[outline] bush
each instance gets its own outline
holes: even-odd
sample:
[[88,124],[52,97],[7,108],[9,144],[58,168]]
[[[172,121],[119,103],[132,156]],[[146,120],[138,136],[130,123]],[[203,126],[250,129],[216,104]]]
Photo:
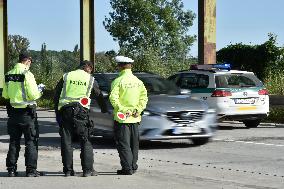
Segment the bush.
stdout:
[[284,107],[280,107],[282,108],[270,108],[270,112],[268,117],[263,121],[265,122],[269,122],[280,123],[284,123]]
[[284,78],[283,74],[284,70],[284,60],[282,57],[280,60],[275,62],[274,64],[269,66],[266,70],[266,76],[264,80],[264,83],[267,88],[268,89],[270,94],[280,95],[284,95]]
[[265,79],[264,80],[264,84],[268,90],[270,94],[280,95],[284,95],[284,78],[283,71],[279,71],[273,70],[275,71],[271,70],[273,71],[269,71]]
[[272,34],[268,34],[269,39],[261,45],[247,45],[240,43],[235,44],[231,44],[224,48],[220,49],[217,53],[217,62],[226,62],[231,63],[234,69],[239,69],[254,72],[259,78],[263,80],[266,76],[266,72],[265,71],[267,68],[274,67],[283,55],[284,48],[275,46],[277,45],[276,40],[276,36]]
[[38,100],[37,103],[38,107],[50,109],[54,109],[54,105],[53,100],[49,99],[42,98]]

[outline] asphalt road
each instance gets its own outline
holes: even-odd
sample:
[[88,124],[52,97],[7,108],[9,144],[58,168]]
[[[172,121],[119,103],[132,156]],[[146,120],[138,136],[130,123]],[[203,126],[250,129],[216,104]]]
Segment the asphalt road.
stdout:
[[67,178],[63,177],[60,150],[60,140],[53,112],[45,111],[39,111],[40,135],[40,140],[38,170],[43,171],[44,176],[37,178],[28,178],[24,177],[25,172],[24,161],[24,145],[22,148],[18,165],[20,173],[20,177],[14,178],[8,178],[5,168],[5,160],[8,147],[8,137],[6,131],[6,117],[5,110],[0,108],[0,189],[19,188],[23,189],[34,188],[39,188],[44,189],[51,188],[55,189],[74,188],[161,188],[211,189],[219,188],[230,189],[248,188],[259,189],[270,189],[275,188],[280,189],[284,189],[284,125],[270,124],[264,124],[263,122],[259,128],[248,129],[241,124],[236,122],[225,122],[221,123],[217,134],[210,143],[202,146],[194,146],[189,140],[161,141],[146,142],[142,144],[139,154],[139,170],[135,175],[129,176],[119,176],[115,174],[116,170],[120,168],[118,154],[112,141],[99,138],[93,138],[95,158],[94,168],[101,173],[98,177],[81,178],[81,170],[79,154],[80,152],[78,144],[74,144],[74,166],[77,172],[77,176]]

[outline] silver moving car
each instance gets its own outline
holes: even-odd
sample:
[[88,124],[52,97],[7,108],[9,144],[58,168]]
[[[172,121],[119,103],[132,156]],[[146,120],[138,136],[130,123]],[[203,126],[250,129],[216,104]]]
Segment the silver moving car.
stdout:
[[[154,74],[144,73],[134,73],[141,80],[142,80],[148,92],[148,98],[149,98],[147,106],[143,114],[141,124],[139,128],[140,136],[140,140],[154,140],[177,139],[191,139],[194,144],[199,145],[206,144],[214,134],[217,127],[215,111],[211,109],[201,100],[190,98],[189,94],[184,94],[188,91],[182,91],[183,95],[181,95],[181,91],[174,83]],[[106,137],[113,137],[113,118],[111,105],[107,99],[110,113],[101,113],[99,106],[94,100],[92,100],[90,118],[95,122],[95,135],[98,135]],[[105,96],[108,100],[108,94],[110,91],[111,83],[118,75],[118,73],[98,73],[93,74]]]

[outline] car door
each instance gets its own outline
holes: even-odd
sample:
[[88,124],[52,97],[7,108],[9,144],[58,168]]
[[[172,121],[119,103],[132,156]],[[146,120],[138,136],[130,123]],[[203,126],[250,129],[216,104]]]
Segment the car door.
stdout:
[[95,127],[95,129],[104,132],[108,132],[113,130],[113,116],[111,112],[112,112],[112,107],[109,101],[109,97],[108,93],[110,88],[110,82],[107,78],[102,75],[97,75],[95,74],[94,76],[99,85],[102,92],[104,96],[104,99],[107,104],[107,107],[109,111],[109,113],[101,113],[101,110],[96,100],[97,99],[92,99],[91,103],[90,114],[90,119],[93,120]]

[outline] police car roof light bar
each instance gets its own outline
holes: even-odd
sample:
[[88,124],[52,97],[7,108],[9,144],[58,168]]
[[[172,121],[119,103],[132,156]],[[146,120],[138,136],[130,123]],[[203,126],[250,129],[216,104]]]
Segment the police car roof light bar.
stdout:
[[224,64],[208,64],[200,65],[194,64],[190,66],[190,70],[217,70],[215,69],[221,70],[225,70],[230,71],[231,69],[231,65],[227,63],[222,63]]
[[227,63],[222,63],[224,64],[215,64],[214,63],[213,68],[219,69],[226,70],[230,71],[231,69],[231,65]]

